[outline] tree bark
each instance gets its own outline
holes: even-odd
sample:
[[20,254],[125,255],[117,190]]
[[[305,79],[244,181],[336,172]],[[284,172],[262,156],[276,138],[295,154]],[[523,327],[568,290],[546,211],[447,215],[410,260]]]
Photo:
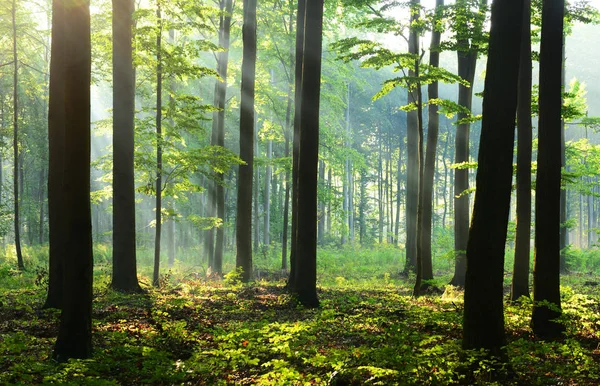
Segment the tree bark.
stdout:
[[132,45],[133,33],[133,14],[135,6],[133,0],[113,0],[113,118],[113,274],[111,286],[115,290],[127,292],[141,292],[137,277],[136,254],[135,198],[134,169],[134,125],[135,103],[135,71],[133,65],[133,50]]
[[256,10],[257,4],[256,0],[244,0],[243,9],[244,9],[243,38],[242,78],[241,87],[240,126],[240,157],[246,164],[239,166],[238,179],[236,242],[237,251],[236,260],[236,267],[242,269],[242,281],[247,282],[252,278],[252,203],[253,171],[255,119],[254,104],[255,86],[256,50]]
[[[433,195],[435,166],[436,166],[438,136],[439,128],[439,121],[438,108],[437,104],[428,104],[428,124],[427,143],[424,170],[423,197],[423,226],[422,230],[423,234],[422,257],[423,280],[433,280],[432,254],[431,242],[432,234],[432,222],[434,202]],[[439,48],[441,37],[441,32],[434,30],[431,36],[429,65],[435,67],[439,67]],[[428,87],[428,96],[429,100],[438,99],[438,82],[433,82]],[[444,5],[444,0],[436,0],[436,12],[441,12],[441,9]]]
[[519,65],[519,60],[522,18],[514,18],[514,9],[523,10],[523,0],[507,0],[492,2],[491,25],[483,104],[483,117],[480,144],[473,219],[467,247],[467,268],[465,286],[465,305],[463,323],[463,348],[468,349],[488,349],[494,355],[502,355],[502,348],[505,344],[503,301],[504,256],[512,183],[512,168]]
[[18,134],[19,132],[19,96],[18,89],[19,79],[18,75],[19,65],[19,60],[17,46],[17,24],[16,19],[17,7],[16,0],[12,0],[12,16],[13,48],[13,104],[13,151],[14,155],[13,180],[14,208],[14,221],[15,243],[18,266],[18,269],[22,271],[25,269],[21,247],[20,235],[19,180],[19,159],[20,159]]
[[[218,97],[217,104],[218,112],[216,113],[217,119],[217,137],[216,146],[225,147],[225,131],[224,127],[225,119],[225,106],[227,86],[227,73],[230,38],[231,20],[233,0],[224,0],[224,5],[223,26],[220,38],[220,44],[224,51],[219,53],[218,66],[218,71],[222,81],[217,83]],[[214,250],[213,263],[213,270],[216,274],[221,275],[222,271],[224,247],[225,229],[224,225],[225,219],[225,197],[224,186],[225,182],[223,173],[217,174],[216,195],[217,217],[221,218],[224,224],[216,229],[216,242]],[[223,4],[221,8],[223,11]]]
[[517,183],[517,216],[514,267],[511,291],[511,300],[516,301],[522,296],[529,297],[529,279],[531,211],[531,175],[532,141],[531,99],[532,77],[531,38],[530,26],[531,4],[530,0],[523,0],[524,4],[519,74],[517,117],[517,173],[516,177]]
[[[417,214],[419,203],[419,176],[420,172],[419,165],[419,136],[418,121],[419,119],[417,110],[413,110],[407,113],[407,171],[406,194],[406,260],[404,269],[404,273],[416,272],[417,266],[417,246],[418,242],[417,229]],[[419,55],[418,51],[419,45],[417,31],[411,27],[409,34],[409,53],[413,55]],[[417,97],[416,93],[409,90],[407,97],[407,103],[417,103]],[[410,4],[411,8],[419,6],[420,0],[411,0]],[[411,25],[418,17],[417,13],[411,12]],[[409,76],[414,77],[414,70],[409,70]]]
[[298,192],[299,188],[298,179],[298,166],[300,146],[301,101],[302,81],[302,67],[304,52],[304,36],[305,26],[306,0],[298,0],[296,23],[295,50],[294,107],[293,134],[293,146],[292,153],[293,157],[292,164],[292,216],[291,239],[290,264],[290,271],[288,281],[286,287],[293,292],[295,288],[296,272],[297,241],[298,215]]
[[305,28],[304,35],[305,49],[303,57],[301,94],[300,147],[300,155],[298,165],[298,184],[300,188],[298,192],[297,216],[298,220],[297,236],[297,256],[296,277],[294,291],[300,302],[307,307],[319,307],[319,302],[316,289],[317,259],[317,246],[316,242],[317,230],[317,179],[319,140],[319,113],[322,43],[323,11],[323,0],[306,0]]
[[62,0],[53,0],[52,7],[52,34],[49,91],[48,132],[49,157],[48,176],[48,207],[49,229],[49,274],[48,293],[43,308],[61,308],[63,300],[64,267],[63,263],[66,254],[67,238],[67,225],[65,213],[65,205],[63,191],[64,185],[65,135],[64,87],[65,83],[65,33],[64,6]]
[[156,157],[157,163],[155,187],[156,191],[155,210],[155,240],[154,259],[153,286],[159,286],[160,259],[161,245],[162,217],[162,139],[162,76],[162,37],[163,25],[161,11],[161,4],[158,0],[156,14],[158,21],[158,29],[156,43],[157,55],[157,64],[156,73],[157,77],[156,96],[156,127],[157,153]]
[[534,307],[532,317],[532,327],[535,334],[544,339],[555,339],[561,336],[565,326],[554,319],[561,315],[560,282],[560,205],[561,159],[555,155],[561,152],[561,124],[562,86],[561,82],[564,8],[564,0],[544,0],[542,10],[542,26],[540,52],[539,126],[538,166],[536,184],[535,256],[534,269]]
[[[53,358],[60,361],[65,361],[70,358],[89,358],[92,353],[91,325],[92,313],[92,291],[93,269],[90,194],[90,96],[91,66],[90,21],[89,0],[73,0],[70,7],[64,7],[64,49],[64,68],[65,74],[63,107],[65,120],[64,187],[62,192],[68,205],[63,213],[67,219],[66,233],[68,239],[64,256],[63,307],[58,336],[54,349]],[[60,2],[56,1],[53,5],[58,7]]]

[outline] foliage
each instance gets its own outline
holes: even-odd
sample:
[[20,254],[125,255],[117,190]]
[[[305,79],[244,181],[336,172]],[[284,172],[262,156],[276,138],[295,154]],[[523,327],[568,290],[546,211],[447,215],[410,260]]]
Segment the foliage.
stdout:
[[358,384],[447,385],[462,384],[501,385],[596,384],[599,378],[597,345],[600,319],[596,311],[600,298],[582,283],[588,277],[567,277],[573,286],[562,288],[567,335],[563,341],[548,343],[533,338],[528,326],[532,303],[527,299],[506,306],[507,347],[511,372],[498,384],[498,373],[507,372],[504,363],[483,353],[460,349],[462,291],[448,287],[445,294],[412,299],[408,283],[389,278],[361,285],[352,279],[320,288],[321,308],[308,310],[296,304],[279,283],[263,282],[249,285],[229,284],[192,275],[173,275],[165,287],[140,295],[123,295],[108,289],[107,271],[100,270],[96,277],[94,312],[94,357],[86,360],[74,360],[61,364],[48,359],[58,325],[59,313],[55,310],[40,310],[45,294],[44,288],[29,284],[17,290],[1,286],[0,341],[0,384],[81,384],[104,385],[143,384],[248,384],[271,385],[297,384],[334,385]]

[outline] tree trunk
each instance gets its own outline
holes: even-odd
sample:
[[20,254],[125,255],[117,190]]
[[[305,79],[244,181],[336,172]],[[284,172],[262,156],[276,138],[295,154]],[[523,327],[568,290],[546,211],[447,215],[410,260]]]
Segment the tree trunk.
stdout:
[[[532,317],[532,327],[535,334],[544,339],[555,339],[561,336],[565,326],[555,320],[560,314],[560,241],[558,236],[560,232],[560,203],[561,159],[555,155],[561,152],[561,121],[562,89],[561,83],[563,34],[564,0],[544,0],[542,11],[542,29],[540,51],[539,127],[538,166],[536,184],[535,258],[534,267],[534,307]],[[552,310],[547,304],[552,304]]]
[[252,203],[253,171],[255,119],[254,105],[255,85],[256,51],[256,0],[243,0],[244,20],[242,29],[243,35],[243,48],[242,71],[240,116],[240,158],[247,164],[239,166],[238,181],[236,236],[237,253],[236,258],[236,267],[242,269],[242,280],[247,283],[252,277]]
[[298,220],[297,239],[297,260],[295,285],[294,292],[302,304],[307,307],[319,307],[319,302],[316,289],[317,259],[317,246],[316,242],[317,230],[317,179],[319,140],[319,112],[321,69],[323,15],[323,0],[307,0],[306,4],[305,25],[304,35],[305,49],[303,57],[301,92],[300,149],[300,156],[298,164],[298,184],[300,188],[298,192],[297,216]]
[[[561,225],[559,237],[560,245],[560,273],[564,274],[568,273],[567,258],[567,248],[569,244],[569,229],[565,226],[568,219],[567,195],[567,191],[566,187],[560,191],[560,217]],[[561,150],[560,154],[561,160],[561,167],[567,168],[566,161],[566,154],[565,150],[566,146],[565,133],[565,123],[563,119],[561,119]],[[563,90],[565,85],[565,63],[566,59],[565,44],[565,36],[563,33],[562,60],[561,83]]]
[[63,194],[64,184],[65,136],[65,110],[64,106],[65,64],[65,33],[64,6],[62,0],[53,0],[52,7],[52,34],[50,71],[48,125],[49,164],[48,169],[48,207],[49,229],[49,272],[48,293],[43,308],[61,308],[63,300],[64,267],[63,263],[66,254],[67,240],[67,225],[65,213],[66,209]]
[[[218,67],[218,71],[222,81],[217,84],[218,92],[217,108],[220,110],[216,113],[217,119],[217,146],[225,147],[225,131],[224,127],[225,119],[225,105],[227,86],[227,75],[228,59],[230,40],[231,18],[233,4],[232,0],[225,0],[224,8],[223,25],[220,37],[220,44],[224,51],[219,53]],[[217,176],[216,195],[217,217],[222,218],[223,224],[216,231],[216,241],[213,259],[213,270],[216,274],[221,275],[222,271],[224,247],[225,229],[225,209],[224,174],[220,172]]]
[[[406,194],[406,260],[404,269],[404,273],[416,272],[417,266],[417,246],[418,242],[417,233],[417,215],[419,200],[419,140],[418,113],[415,109],[407,113],[407,171]],[[418,55],[419,45],[417,31],[411,27],[409,35],[409,53],[413,55]],[[416,93],[409,90],[407,97],[407,103],[417,103],[417,97]],[[419,6],[421,0],[411,0],[410,4],[411,8]],[[411,12],[411,25],[418,17],[419,15]],[[409,69],[409,76],[414,77],[414,71]]]
[[[287,270],[287,254],[288,234],[289,212],[290,190],[290,172],[286,168],[285,179],[285,193],[284,204],[283,219],[282,242],[282,270]],[[290,158],[290,135],[291,137],[290,129],[291,121],[292,99],[292,85],[290,81],[288,89],[285,129],[284,134],[285,140],[285,152],[284,154],[286,158]],[[290,69],[292,65],[292,54],[290,54]]]
[[19,104],[18,93],[19,76],[18,78],[19,60],[17,46],[17,26],[16,17],[17,9],[16,0],[12,0],[12,9],[13,51],[13,64],[14,68],[13,73],[13,146],[14,154],[13,183],[14,205],[14,221],[15,243],[18,265],[18,269],[24,271],[24,265],[21,247],[20,235],[19,190],[19,143],[18,139],[19,127],[18,102]]
[[512,170],[514,139],[514,129],[516,112],[522,18],[514,18],[515,9],[523,10],[523,0],[492,2],[491,27],[484,93],[482,130],[481,134],[473,218],[467,249],[467,268],[465,286],[465,303],[463,325],[463,349],[487,349],[494,355],[502,355],[502,348],[505,344],[503,301],[504,256],[512,185]]
[[298,212],[298,192],[299,188],[298,179],[298,166],[300,146],[301,99],[302,83],[302,67],[304,52],[304,29],[306,6],[306,0],[298,0],[297,16],[296,21],[295,52],[295,72],[294,109],[293,132],[293,141],[292,180],[292,217],[291,238],[290,271],[287,286],[289,290],[294,291],[296,284],[296,271]]
[[157,65],[156,72],[157,76],[156,97],[156,121],[157,159],[156,179],[155,183],[156,189],[155,212],[155,240],[154,259],[153,286],[159,286],[160,259],[161,243],[162,217],[162,133],[162,41],[162,35],[163,27],[161,11],[161,3],[158,1],[156,14],[158,21],[158,28],[156,44],[157,54]]
[[[317,235],[317,240],[319,245],[323,245],[324,243],[325,204],[325,200],[321,199],[319,202],[318,218]],[[319,160],[319,186],[324,189],[325,187],[325,165],[323,160]]]
[[134,125],[135,103],[135,73],[132,56],[132,36],[134,4],[134,0],[113,0],[113,103],[113,274],[111,286],[115,290],[127,292],[137,292],[141,291],[137,278],[136,255],[135,196],[134,171]]
[[267,147],[267,163],[265,172],[264,197],[263,207],[264,209],[264,226],[263,241],[264,245],[270,245],[270,225],[271,195],[272,173],[272,168],[270,164],[272,157],[272,140],[268,140]]
[[[439,126],[438,106],[434,104],[428,104],[428,127],[426,152],[424,169],[423,196],[423,226],[422,230],[423,234],[422,257],[423,280],[433,280],[432,254],[431,242],[432,234],[432,222],[434,202],[433,195],[435,166],[436,166],[438,136]],[[438,50],[441,38],[441,31],[433,31],[431,39],[429,64],[433,67],[439,67],[439,52]],[[438,82],[433,82],[428,87],[428,96],[429,100],[438,99]],[[441,9],[444,5],[444,0],[436,0],[436,12],[441,12]]]
[[[455,234],[455,272],[450,284],[461,287],[465,286],[466,258],[466,251],[468,239],[469,225],[469,214],[470,210],[469,199],[469,194],[466,192],[469,188],[469,169],[454,169],[455,179],[454,218]],[[472,101],[472,86],[474,81],[477,53],[469,51],[470,52],[458,52],[458,74],[469,83],[471,87],[459,86],[458,104],[471,111]],[[455,142],[455,163],[459,164],[469,161],[469,139],[470,123],[462,123],[457,126]],[[467,114],[460,113],[456,116],[458,120],[467,118]]]
[[530,26],[531,4],[530,0],[524,0],[521,48],[520,55],[517,118],[517,201],[517,210],[516,239],[513,275],[511,290],[511,300],[516,301],[522,296],[529,297],[529,280],[531,209],[531,175],[532,141],[531,97],[532,79],[531,38]]
[[[89,0],[73,0],[70,7],[64,8],[64,50],[64,68],[66,75],[64,85],[64,100],[60,101],[64,112],[65,124],[64,181],[63,192],[65,200],[69,205],[64,207],[67,220],[66,232],[68,240],[64,254],[63,308],[58,335],[52,357],[59,361],[65,361],[70,358],[89,358],[92,353],[91,325],[92,313],[92,291],[93,269],[90,198],[90,96],[91,62],[90,25]],[[61,7],[57,0],[52,6]]]
[[167,237],[168,259],[168,266],[171,267],[174,265],[176,252],[175,235],[175,223],[174,218],[168,219],[167,228]]

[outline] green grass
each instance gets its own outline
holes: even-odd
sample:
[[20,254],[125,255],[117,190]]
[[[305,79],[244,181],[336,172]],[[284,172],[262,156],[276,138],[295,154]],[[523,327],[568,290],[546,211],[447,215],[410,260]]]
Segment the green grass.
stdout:
[[[141,266],[140,282],[150,291],[144,295],[123,295],[109,290],[110,260],[98,256],[110,256],[110,249],[97,246],[94,290],[93,327],[94,354],[92,358],[59,364],[49,358],[58,329],[59,313],[53,310],[40,310],[45,294],[42,251],[31,253],[27,259],[28,269],[24,274],[8,267],[14,262],[4,256],[0,261],[0,384],[28,385],[32,384],[113,385],[163,384],[222,385],[231,384],[287,385],[313,384],[318,385],[452,385],[456,384],[541,385],[600,385],[600,298],[597,287],[598,276],[575,274],[563,277],[563,306],[567,331],[563,341],[548,343],[533,338],[529,325],[532,304],[528,299],[505,307],[508,361],[507,365],[477,352],[461,350],[462,292],[448,285],[444,294],[413,299],[410,295],[412,282],[398,275],[405,258],[400,250],[385,246],[369,249],[326,249],[319,252],[319,294],[322,306],[318,309],[303,309],[286,293],[283,281],[258,281],[249,285],[238,284],[233,273],[222,280],[207,280],[199,250],[180,253],[173,268],[164,270],[162,288],[149,288],[148,267]],[[257,266],[266,272],[279,269],[277,252],[257,257]],[[437,265],[436,272],[445,274],[435,283],[443,287],[452,273]],[[227,255],[225,269],[232,268],[232,256]],[[140,261],[148,260],[149,251],[141,251]]]

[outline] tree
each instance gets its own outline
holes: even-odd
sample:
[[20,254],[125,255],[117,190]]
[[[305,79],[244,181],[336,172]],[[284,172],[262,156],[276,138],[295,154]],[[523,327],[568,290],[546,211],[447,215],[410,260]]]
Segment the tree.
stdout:
[[236,258],[236,267],[241,268],[243,281],[248,282],[252,276],[252,197],[255,118],[254,104],[255,88],[256,53],[256,0],[244,0],[243,47],[241,94],[240,117],[240,157],[246,165],[239,165],[237,199],[236,236],[237,253]]
[[294,103],[293,135],[292,146],[292,216],[291,237],[290,260],[290,272],[287,284],[288,289],[293,291],[295,287],[297,260],[296,261],[297,251],[298,207],[298,193],[299,189],[298,174],[298,166],[300,146],[301,101],[302,81],[302,68],[304,53],[305,25],[306,7],[306,0],[298,0],[297,16],[296,21],[295,52]]
[[514,9],[523,10],[523,0],[499,0],[492,3],[491,25],[483,104],[483,118],[478,163],[478,168],[473,216],[467,248],[467,267],[465,281],[465,304],[463,324],[463,348],[468,349],[488,349],[494,354],[501,354],[501,348],[505,344],[503,302],[504,255],[512,182],[512,165],[514,141],[514,128],[516,111],[522,17],[514,19]]
[[[417,109],[412,109],[406,113],[407,141],[406,205],[406,261],[404,269],[405,274],[411,271],[418,271],[420,263],[418,260],[419,228],[418,210],[420,199],[419,194],[419,190],[421,170],[421,156],[419,140],[419,117]],[[420,9],[420,0],[411,0],[410,5],[411,12],[408,45],[409,54],[411,54],[418,57],[420,44],[419,34],[415,26],[418,21]],[[415,105],[420,104],[417,97],[417,90],[407,90],[407,103]],[[408,76],[415,76],[415,67],[418,66],[419,59],[415,59],[409,69]],[[416,87],[420,90],[420,84]]]
[[529,297],[530,230],[531,226],[531,174],[532,140],[531,99],[532,78],[531,37],[531,4],[529,0],[524,0],[522,34],[519,73],[519,88],[517,111],[517,171],[516,175],[517,183],[517,214],[516,237],[513,277],[511,289],[511,300],[516,301],[522,296]]
[[[216,81],[216,106],[219,110],[213,114],[213,119],[216,119],[216,145],[223,147],[225,146],[224,140],[225,106],[227,82],[227,72],[230,36],[231,19],[233,4],[232,0],[224,0],[224,4],[221,0],[221,11],[225,13],[221,14],[222,26],[219,32],[219,43],[223,50],[218,56],[218,72],[221,79]],[[216,242],[213,259],[213,268],[216,273],[220,275],[222,270],[225,228],[221,225],[216,232]],[[217,174],[216,189],[216,196],[217,216],[224,221],[225,213],[224,173]]]
[[160,262],[161,242],[162,220],[162,200],[163,184],[162,180],[163,164],[163,145],[162,122],[162,77],[163,79],[162,46],[163,19],[161,12],[161,1],[158,0],[156,12],[158,26],[156,38],[156,77],[157,81],[156,86],[156,170],[155,191],[156,195],[155,206],[155,243],[154,258],[153,285],[158,287],[159,283]]
[[560,230],[560,205],[561,159],[556,156],[561,150],[562,62],[564,6],[564,0],[544,0],[542,11],[542,26],[540,52],[539,126],[538,165],[536,184],[535,258],[534,265],[534,307],[532,317],[532,326],[534,333],[544,339],[557,339],[562,333],[565,327],[555,319],[560,316]]
[[[464,108],[459,111],[457,118],[457,127],[455,141],[455,163],[460,164],[469,162],[469,146],[470,116],[472,107],[473,87],[477,59],[480,54],[483,36],[483,27],[487,6],[487,0],[479,0],[478,10],[471,11],[471,2],[467,0],[459,0],[454,7],[456,11],[453,28],[455,32],[455,42],[450,46],[457,51],[458,63],[458,75],[469,83],[467,85],[459,83],[458,104]],[[465,255],[468,239],[469,225],[469,196],[467,192],[469,188],[468,168],[456,168],[455,173],[454,223],[455,227],[455,272],[450,284],[463,287],[465,281],[466,259]]]
[[14,213],[14,223],[15,243],[18,265],[18,270],[24,270],[24,265],[21,247],[21,239],[19,213],[20,215],[19,198],[19,162],[20,158],[19,145],[19,95],[18,91],[19,79],[19,60],[17,44],[17,4],[16,0],[12,0],[12,40],[13,44],[12,48],[13,58],[13,146],[14,161],[13,176]]
[[49,89],[48,135],[49,155],[48,178],[48,206],[49,228],[49,273],[48,292],[44,308],[61,308],[63,297],[64,265],[63,261],[66,255],[67,237],[67,224],[66,220],[64,196],[62,192],[64,179],[65,137],[65,112],[64,108],[65,60],[64,48],[65,36],[64,7],[61,0],[52,0],[52,38]]
[[64,7],[64,15],[64,36],[64,72],[69,75],[64,78],[64,114],[65,130],[64,183],[62,190],[65,200],[70,205],[65,205],[63,214],[66,218],[67,224],[66,228],[67,240],[64,257],[63,306],[58,336],[52,357],[60,361],[64,361],[70,358],[88,358],[92,352],[91,327],[93,265],[91,223],[90,188],[90,91],[91,69],[90,15],[89,0],[73,0],[67,3],[55,0],[53,7]]
[[304,46],[302,72],[300,112],[300,144],[298,164],[298,175],[297,218],[295,284],[293,290],[302,304],[308,307],[319,307],[319,302],[316,289],[317,258],[316,254],[317,244],[317,185],[319,134],[319,113],[321,69],[323,15],[323,0],[306,0]]
[[128,292],[137,292],[141,290],[137,279],[136,256],[135,197],[134,174],[134,125],[135,103],[135,71],[133,67],[132,47],[132,36],[134,4],[134,0],[113,0],[113,19],[112,23],[113,33],[113,182],[113,268],[112,287],[117,290]]
[[[423,196],[423,220],[422,271],[422,280],[429,280],[433,279],[432,255],[431,246],[432,228],[434,175],[435,171],[437,154],[437,145],[439,126],[438,106],[435,104],[429,104],[428,109],[428,121],[427,142],[424,169]],[[441,31],[437,25],[438,15],[441,12],[444,5],[444,0],[437,0],[436,4],[433,27],[431,37],[429,65],[433,67],[439,67],[439,47],[441,39]],[[434,100],[439,97],[437,80],[428,85],[428,100]]]

